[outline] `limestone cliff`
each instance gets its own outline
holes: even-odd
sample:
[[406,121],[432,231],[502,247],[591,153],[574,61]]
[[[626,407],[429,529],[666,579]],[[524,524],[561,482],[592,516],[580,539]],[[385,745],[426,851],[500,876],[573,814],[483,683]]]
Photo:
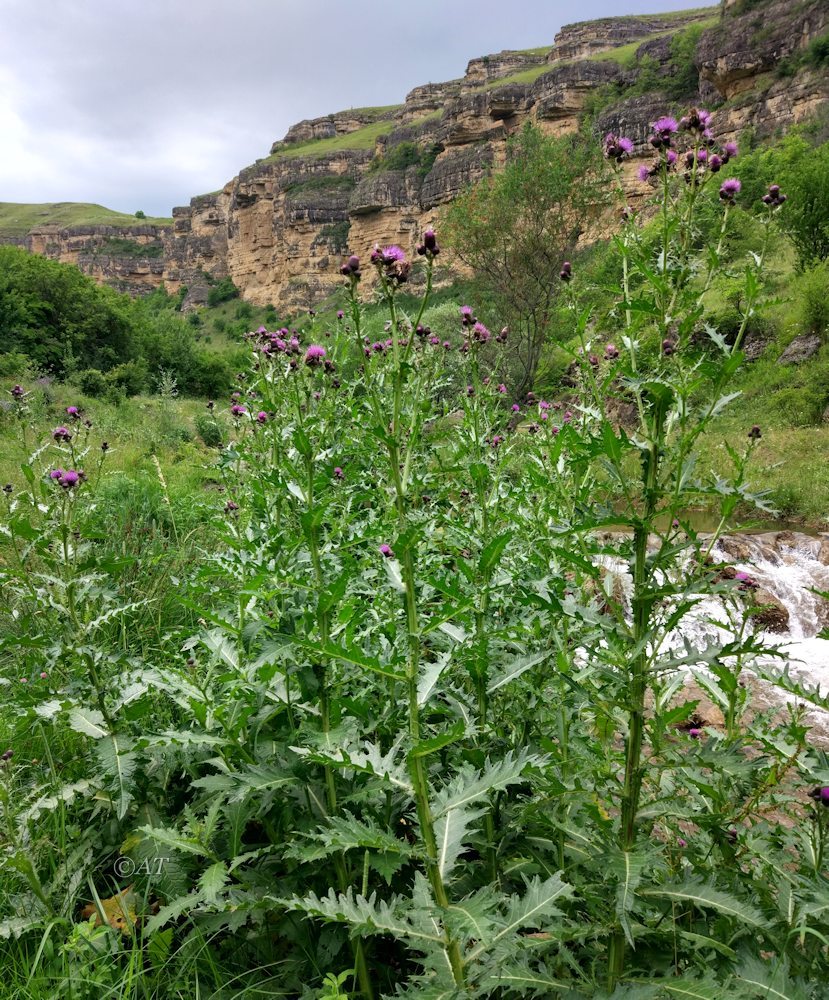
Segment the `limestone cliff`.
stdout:
[[683,31],[693,42],[692,86],[683,105],[697,101],[714,110],[717,137],[738,138],[748,127],[762,139],[809,117],[829,103],[829,74],[808,69],[798,57],[813,40],[829,32],[829,4],[824,0],[728,0],[724,4],[678,14],[611,18],[565,26],[550,46],[523,52],[506,51],[470,60],[463,78],[415,87],[398,106],[346,110],[296,124],[271,147],[270,155],[241,171],[218,192],[193,198],[189,206],[174,209],[172,227],[145,232],[153,227],[133,227],[121,237],[164,249],[160,256],[123,260],[104,255],[102,247],[118,247],[114,235],[69,229],[52,232],[43,227],[25,236],[30,249],[73,261],[97,277],[137,291],[163,280],[171,292],[187,286],[187,305],[205,301],[210,282],[229,275],[249,302],[307,309],[339,284],[338,268],[346,252],[364,253],[375,243],[398,243],[411,252],[426,227],[439,221],[440,209],[464,188],[504,161],[507,140],[529,119],[553,135],[577,130],[589,112],[597,132],[619,131],[635,140],[638,155],[646,155],[649,124],[672,104],[663,91],[682,70],[673,43]]

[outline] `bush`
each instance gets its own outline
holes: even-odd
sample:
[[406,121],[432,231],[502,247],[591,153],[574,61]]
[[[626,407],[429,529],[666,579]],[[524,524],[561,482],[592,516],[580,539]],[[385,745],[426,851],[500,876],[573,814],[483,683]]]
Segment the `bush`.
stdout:
[[240,292],[230,277],[226,276],[220,280],[209,289],[207,302],[209,307],[214,307],[222,303],[239,297]]
[[239,320],[248,320],[252,318],[254,313],[254,308],[251,303],[242,301],[238,304],[235,310],[235,317]]
[[805,332],[826,336],[829,331],[829,259],[806,271],[800,276],[795,285],[795,296],[798,309],[798,317],[801,329]]
[[147,390],[149,383],[149,370],[146,360],[141,358],[117,366],[107,373],[106,379],[109,385],[122,390],[128,396],[137,395]]
[[195,423],[196,431],[206,446],[216,448],[221,447],[223,440],[223,434],[221,426],[211,414],[206,413],[202,413],[196,416]]
[[98,398],[105,396],[108,388],[112,384],[100,370],[92,368],[83,370],[76,375],[73,380],[83,394],[91,397]]

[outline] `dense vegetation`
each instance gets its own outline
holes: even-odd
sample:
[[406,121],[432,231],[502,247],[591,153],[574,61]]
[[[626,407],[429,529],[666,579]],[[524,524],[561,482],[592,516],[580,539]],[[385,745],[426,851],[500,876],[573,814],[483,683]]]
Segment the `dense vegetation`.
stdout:
[[[31,380],[11,386],[3,418],[17,468],[3,494],[0,744],[0,929],[5,997],[321,997],[504,998],[821,997],[829,969],[825,851],[829,817],[829,760],[810,744],[804,706],[829,704],[782,670],[751,626],[751,588],[714,559],[714,536],[697,535],[688,513],[702,504],[716,511],[720,532],[740,508],[766,505],[748,483],[765,435],[737,410],[723,470],[710,474],[701,447],[734,403],[746,346],[789,206],[775,187],[750,201],[731,172],[713,171],[700,115],[655,123],[656,156],[641,181],[653,204],[640,216],[625,208],[609,248],[560,265],[556,350],[567,356],[567,384],[517,400],[508,384],[510,334],[494,336],[473,307],[431,292],[438,237],[427,231],[420,249],[424,295],[407,296],[413,267],[397,246],[346,261],[339,318],[307,317],[301,330],[263,329],[249,336],[246,373],[198,418],[201,439],[217,448],[210,489],[177,502],[159,455],[178,476],[176,428],[183,411],[168,378],[145,422],[157,433],[154,482],[122,476],[108,408]],[[751,712],[749,670],[798,698],[784,713]],[[707,726],[682,682],[689,671],[723,712],[723,727]],[[624,208],[619,169],[630,145],[608,136],[606,178]],[[731,326],[712,324],[709,294],[725,286]],[[367,308],[359,292],[372,268],[378,301]],[[699,602],[717,600],[716,624]]]
[[174,378],[183,393],[206,396],[224,392],[233,376],[232,358],[202,349],[195,340],[194,329],[176,311],[174,301],[161,292],[139,301],[96,284],[77,270],[12,246],[0,246],[0,352],[5,370],[16,375],[15,367],[35,366],[45,374],[74,380],[89,394],[99,395],[109,388],[131,395],[154,388],[162,371]]

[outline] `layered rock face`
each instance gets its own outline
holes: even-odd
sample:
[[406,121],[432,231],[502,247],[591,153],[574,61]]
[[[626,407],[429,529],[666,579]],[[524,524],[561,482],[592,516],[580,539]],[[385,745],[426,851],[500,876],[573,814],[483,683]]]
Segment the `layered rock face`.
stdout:
[[[338,268],[346,252],[365,254],[374,243],[397,243],[411,253],[428,225],[438,224],[441,207],[504,160],[507,140],[530,120],[551,135],[576,131],[596,99],[605,110],[593,120],[597,132],[614,131],[634,138],[639,156],[650,155],[647,139],[650,123],[671,106],[658,87],[676,71],[672,41],[677,32],[697,26],[696,64],[700,82],[696,99],[714,111],[717,138],[738,138],[747,127],[762,139],[809,117],[829,103],[829,74],[803,68],[796,60],[812,41],[829,31],[829,4],[824,0],[732,0],[714,8],[661,16],[611,18],[565,26],[550,47],[524,52],[504,52],[471,60],[463,78],[415,87],[400,106],[349,110],[299,123],[271,147],[271,155],[240,172],[219,192],[194,198],[189,206],[173,210],[173,226],[164,232],[142,233],[131,227],[129,239],[163,243],[163,258],[104,259],[92,235],[74,231],[29,233],[30,249],[74,262],[98,278],[138,290],[164,281],[170,292],[187,285],[187,305],[204,302],[210,283],[229,275],[249,302],[307,309],[340,285]],[[637,80],[642,57],[652,77],[647,94],[625,98],[625,92]],[[784,59],[794,64],[793,74],[776,73]],[[642,190],[632,183],[631,198]]]
[[104,283],[133,295],[145,294],[161,284],[166,265],[165,254],[165,241],[167,234],[165,227],[150,225],[135,225],[127,227],[99,226],[78,226],[65,228],[43,225],[31,230],[23,237],[1,242],[13,242],[30,251],[64,263],[73,264],[100,283]]

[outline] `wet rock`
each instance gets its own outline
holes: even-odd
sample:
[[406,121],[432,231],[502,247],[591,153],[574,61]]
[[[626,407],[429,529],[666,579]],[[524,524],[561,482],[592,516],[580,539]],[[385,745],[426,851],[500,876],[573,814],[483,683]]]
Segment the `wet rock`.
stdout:
[[779,363],[785,365],[802,363],[817,354],[822,345],[822,338],[815,334],[806,334],[795,338],[787,347],[779,359]]
[[762,630],[778,634],[785,634],[789,632],[789,613],[785,606],[772,593],[758,586],[751,595],[752,606],[748,617]]

